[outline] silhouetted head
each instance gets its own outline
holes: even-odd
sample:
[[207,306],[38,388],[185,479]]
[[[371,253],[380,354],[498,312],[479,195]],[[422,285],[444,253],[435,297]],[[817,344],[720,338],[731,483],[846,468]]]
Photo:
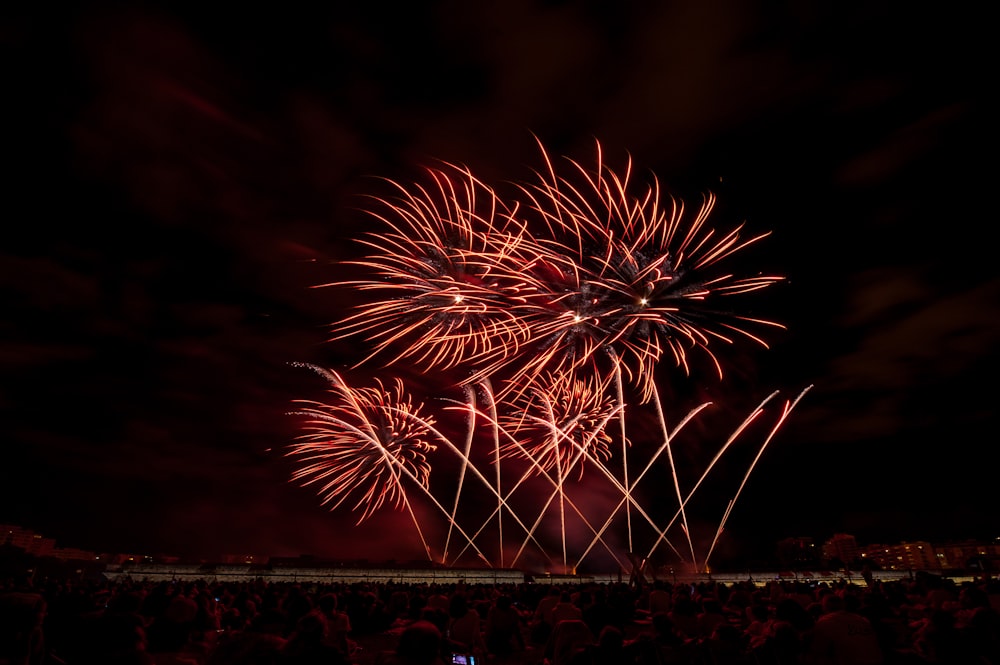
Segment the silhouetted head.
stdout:
[[320,643],[326,635],[328,626],[326,618],[323,614],[314,611],[304,615],[297,620],[293,635],[299,641],[313,643]]
[[624,637],[622,631],[618,628],[611,625],[606,625],[600,632],[598,641],[601,648],[612,650],[619,650],[623,647],[624,641]]
[[701,602],[703,612],[709,614],[723,614],[722,604],[717,599],[711,598],[706,598]]
[[652,620],[652,626],[656,634],[661,635],[672,633],[674,625],[668,614],[663,612],[660,612],[653,615]]
[[323,612],[328,614],[336,611],[338,607],[338,599],[336,595],[332,593],[328,593],[319,597],[317,601],[317,605]]
[[413,623],[404,630],[400,637],[396,652],[397,656],[406,663],[416,665],[431,665],[439,655],[441,647],[442,635],[438,628],[428,621],[420,620]]
[[464,595],[459,593],[452,596],[450,600],[448,614],[453,618],[463,618],[468,612],[468,603]]
[[980,588],[976,586],[964,586],[959,594],[959,600],[962,607],[967,609],[978,608],[984,608],[990,606],[988,594]]
[[831,593],[824,596],[822,600],[822,609],[824,613],[829,613],[839,611],[845,609],[845,604],[843,598],[833,593]]
[[769,617],[769,608],[762,603],[757,603],[750,606],[750,613],[754,620],[761,622],[766,622]]

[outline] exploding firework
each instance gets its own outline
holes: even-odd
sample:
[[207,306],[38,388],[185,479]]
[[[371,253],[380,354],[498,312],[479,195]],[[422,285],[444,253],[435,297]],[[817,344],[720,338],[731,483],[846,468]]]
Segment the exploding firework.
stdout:
[[361,363],[376,355],[394,352],[388,363],[406,359],[424,367],[443,369],[465,364],[473,365],[508,355],[526,341],[528,329],[509,307],[521,299],[523,286],[512,258],[523,237],[512,223],[512,214],[492,190],[463,167],[448,164],[426,170],[432,185],[408,187],[389,181],[397,196],[373,199],[377,206],[368,212],[387,227],[386,233],[370,234],[362,242],[371,254],[365,259],[346,263],[373,271],[373,278],[337,283],[381,295],[339,324],[334,338],[363,335],[374,342],[374,351]]
[[[305,432],[289,451],[300,464],[292,479],[317,488],[324,503],[336,508],[346,504],[365,520],[386,503],[408,509],[430,559],[436,560],[411,506],[410,489],[432,503],[449,523],[439,561],[450,564],[471,548],[487,564],[482,537],[489,523],[496,523],[498,558],[502,567],[507,540],[519,542],[515,563],[530,542],[552,561],[537,533],[542,522],[557,515],[564,569],[573,571],[597,544],[621,562],[607,535],[612,525],[625,518],[628,552],[633,552],[633,515],[654,534],[650,555],[662,541],[684,559],[665,536],[677,519],[689,545],[691,565],[698,563],[685,509],[705,477],[770,397],[729,438],[692,488],[684,492],[673,451],[679,431],[708,405],[697,406],[669,430],[654,373],[664,357],[689,376],[691,353],[705,355],[723,377],[718,348],[742,338],[767,346],[755,327],[782,327],[778,323],[734,313],[719,300],[765,288],[783,279],[772,275],[738,277],[722,267],[729,258],[767,235],[743,237],[741,225],[721,234],[707,224],[716,200],[709,194],[692,214],[681,201],[661,196],[659,183],[640,184],[633,177],[631,159],[620,174],[605,165],[599,142],[593,169],[569,159],[564,173],[541,147],[546,167],[504,199],[464,167],[449,164],[425,170],[431,184],[406,186],[389,180],[395,195],[375,198],[372,214],[386,229],[365,236],[366,258],[348,262],[371,276],[323,285],[356,288],[374,297],[335,327],[334,338],[361,337],[374,348],[357,365],[381,356],[387,368],[404,361],[424,372],[461,369],[458,385],[468,397],[446,408],[465,413],[467,429],[462,447],[451,442],[407,395],[399,378],[390,387],[350,388],[337,373],[318,370],[331,382],[332,402],[302,402]],[[638,499],[639,485],[655,466],[669,466],[678,511],[664,524]],[[660,429],[638,437],[654,444],[651,455],[633,448],[626,417],[626,385],[636,393],[638,409],[652,403]],[[457,483],[444,483],[451,509],[445,509],[429,479],[434,456],[444,450],[458,458]],[[583,481],[586,467],[588,480],[621,499],[608,501],[599,516],[575,503],[570,483]],[[496,508],[472,528],[463,528],[462,502],[483,492]],[[704,566],[754,465],[798,399],[786,406],[724,513]],[[571,566],[567,533],[571,530],[592,540]],[[467,541],[454,559],[448,559],[453,530]],[[487,447],[477,427],[492,432]],[[477,480],[470,491],[464,481],[468,473]],[[477,406],[477,391],[487,399]],[[617,432],[607,428],[617,418]]]
[[589,170],[569,159],[570,175],[559,175],[550,156],[541,148],[548,170],[520,189],[529,199],[522,212],[546,230],[535,242],[536,254],[523,273],[531,278],[532,295],[517,311],[531,329],[535,346],[543,349],[522,366],[521,373],[529,376],[546,367],[575,368],[594,362],[596,354],[608,350],[616,371],[623,371],[639,389],[642,402],[653,398],[654,368],[666,352],[683,371],[689,372],[688,351],[695,348],[710,357],[721,377],[723,368],[714,351],[714,342],[731,343],[737,334],[766,346],[764,340],[750,330],[754,326],[782,327],[776,322],[736,315],[716,304],[719,298],[762,289],[783,279],[777,276],[737,277],[717,269],[722,261],[767,235],[742,239],[740,226],[720,236],[706,224],[716,199],[709,194],[694,216],[687,215],[683,203],[673,199],[664,207],[658,183],[642,186],[633,182],[631,160],[620,177],[603,163],[601,147],[598,142],[596,166]]
[[611,438],[605,430],[608,422],[615,410],[615,405],[607,393],[607,382],[594,375],[584,378],[576,374],[549,375],[538,386],[543,389],[520,393],[512,402],[508,411],[500,420],[501,427],[509,433],[513,442],[506,445],[504,457],[531,460],[538,471],[555,472],[558,478],[567,478],[575,466],[579,478],[583,478],[586,459],[605,461],[611,458],[610,446]]
[[306,486],[317,485],[324,504],[331,504],[332,511],[353,496],[357,496],[352,508],[361,513],[359,524],[388,502],[399,508],[404,507],[407,495],[402,480],[407,477],[425,489],[428,485],[431,469],[426,457],[435,447],[428,442],[428,422],[420,417],[421,405],[414,405],[406,394],[401,380],[397,379],[390,390],[379,382],[377,388],[351,388],[337,373],[320,371],[328,378],[334,399],[329,402],[300,401],[301,407],[294,413],[304,418],[304,432],[288,454],[297,458],[301,465],[292,477]]

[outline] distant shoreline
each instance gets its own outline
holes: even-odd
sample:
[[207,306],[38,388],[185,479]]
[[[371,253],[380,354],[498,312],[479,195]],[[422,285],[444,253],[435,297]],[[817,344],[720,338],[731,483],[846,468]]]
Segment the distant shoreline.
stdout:
[[[203,580],[215,582],[240,582],[262,580],[267,582],[346,584],[366,583],[465,584],[605,584],[628,583],[631,577],[625,572],[566,575],[535,573],[514,569],[435,568],[328,566],[265,567],[248,565],[160,564],[138,563],[107,568],[103,574],[108,580],[135,579],[152,581]],[[819,571],[756,571],[708,573],[681,573],[658,577],[662,581],[690,583],[714,582],[731,583],[751,582],[759,586],[775,581],[814,583],[848,581],[865,584],[861,571]],[[872,571],[872,581],[894,581],[910,579],[919,572],[952,579],[959,583],[977,577],[964,571]],[[648,584],[658,578],[647,574],[644,579]]]

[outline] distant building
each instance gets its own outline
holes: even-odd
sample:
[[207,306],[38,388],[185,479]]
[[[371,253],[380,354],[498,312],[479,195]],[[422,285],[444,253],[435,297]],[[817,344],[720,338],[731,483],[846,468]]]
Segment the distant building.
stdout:
[[963,569],[969,566],[970,561],[979,561],[988,560],[995,563],[1000,561],[1000,542],[984,543],[970,540],[961,542],[940,544],[935,547],[935,556],[940,569]]
[[814,566],[818,563],[818,553],[813,539],[809,537],[788,537],[777,542],[776,549],[776,554],[779,562],[785,567]]
[[35,556],[50,556],[55,546],[55,540],[51,538],[46,538],[39,534],[19,526],[11,525],[0,525],[0,543],[20,548]]
[[860,549],[854,536],[847,534],[834,534],[831,538],[825,541],[822,546],[822,557],[824,561],[839,560],[843,565],[848,566],[856,559],[860,557]]
[[138,562],[109,568],[103,574],[110,580],[127,579],[158,581],[189,580],[207,580],[213,582],[243,582],[261,580],[273,583],[356,583],[360,582],[407,583],[521,584],[525,582],[525,572],[514,569],[465,569],[442,567],[412,567],[387,564],[364,566],[314,564],[266,566],[239,564],[167,564]]
[[219,562],[226,564],[231,564],[262,565],[268,563],[269,557],[261,555],[247,554],[226,554],[221,556]]
[[865,546],[861,551],[861,558],[876,563],[882,570],[938,570],[942,568],[935,554],[935,547],[928,542],[920,541],[912,543],[904,542],[892,545],[880,544]]
[[[36,558],[90,563],[107,569],[112,577],[123,574],[123,570],[149,576],[199,575],[222,579],[268,577],[272,579],[355,580],[400,580],[419,577],[425,579],[499,579],[516,571],[496,571],[485,574],[450,569],[428,561],[390,561],[374,564],[366,560],[324,559],[311,555],[292,557],[271,557],[251,553],[229,554],[213,560],[182,558],[166,554],[98,553],[72,547],[58,547],[55,540],[18,525],[0,524],[0,546],[15,547]],[[831,561],[838,561],[852,569],[858,560],[871,562],[878,570],[906,575],[916,571],[937,571],[946,575],[995,573],[1000,570],[1000,538],[987,542],[971,540],[936,544],[920,541],[859,546],[854,535],[837,533],[817,547],[811,537],[790,537],[776,542],[777,559],[789,576],[808,575],[812,577]],[[671,567],[670,577],[677,576]],[[725,572],[715,571],[716,577]]]
[[94,552],[76,548],[63,548],[57,547],[52,550],[51,556],[61,560],[72,561],[93,561],[98,560],[97,556]]

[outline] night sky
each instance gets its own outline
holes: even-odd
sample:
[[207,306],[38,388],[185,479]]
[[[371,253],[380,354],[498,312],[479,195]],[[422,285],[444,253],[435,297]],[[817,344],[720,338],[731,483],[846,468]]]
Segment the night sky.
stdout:
[[[985,103],[995,78],[984,16],[906,3],[724,2],[518,2],[328,3],[331,8],[205,10],[193,3],[106,4],[56,14],[31,6],[2,10],[4,208],[0,266],[3,451],[0,463],[0,521],[32,528],[70,547],[211,556],[236,552],[422,558],[405,515],[386,512],[352,532],[353,515],[325,510],[313,492],[288,482],[294,465],[283,455],[298,431],[288,412],[293,399],[322,397],[323,382],[293,361],[344,369],[362,352],[350,342],[329,342],[330,326],[357,298],[345,290],[309,288],[350,274],[336,263],[362,251],[355,241],[373,222],[358,210],[381,176],[411,182],[435,158],[465,164],[488,183],[522,179],[540,165],[535,135],[552,151],[587,163],[600,139],[608,162],[655,173],[666,190],[696,205],[706,190],[720,198],[711,221],[726,229],[745,221],[748,233],[773,232],[744,258],[759,270],[788,276],[751,305],[788,328],[768,333],[769,349],[741,343],[721,354],[728,378],[663,371],[667,412],[675,420],[704,400],[719,405],[708,420],[730,426],[774,389],[787,398],[815,385],[764,454],[729,520],[724,550],[735,555],[769,550],[777,538],[852,533],[863,543],[999,536],[994,482],[1000,333],[994,239],[992,120]],[[712,452],[707,424],[694,432],[684,459]],[[704,520],[717,520],[729,495],[705,496]],[[745,456],[722,472],[731,493],[745,468]],[[421,388],[454,397],[452,386],[429,376]]]

